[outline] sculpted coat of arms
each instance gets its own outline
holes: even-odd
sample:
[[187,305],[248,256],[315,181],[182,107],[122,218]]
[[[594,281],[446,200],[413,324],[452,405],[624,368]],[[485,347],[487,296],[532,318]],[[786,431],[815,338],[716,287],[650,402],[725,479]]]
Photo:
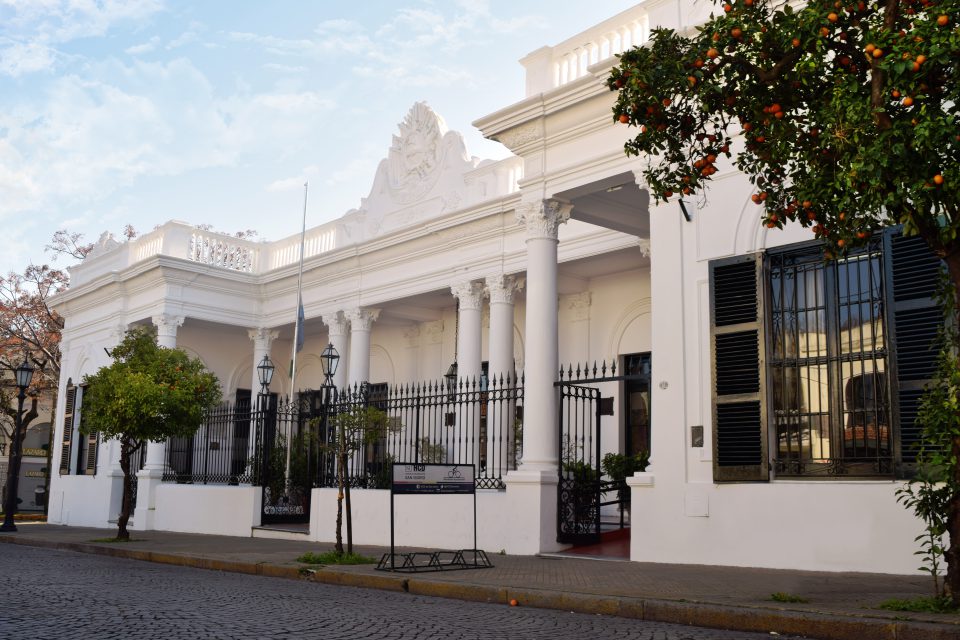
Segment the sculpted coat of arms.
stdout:
[[395,200],[401,202],[411,202],[425,195],[433,186],[439,176],[443,152],[443,137],[446,132],[446,127],[443,121],[426,103],[416,102],[403,121],[399,125],[400,135],[394,135],[388,157],[388,184]]

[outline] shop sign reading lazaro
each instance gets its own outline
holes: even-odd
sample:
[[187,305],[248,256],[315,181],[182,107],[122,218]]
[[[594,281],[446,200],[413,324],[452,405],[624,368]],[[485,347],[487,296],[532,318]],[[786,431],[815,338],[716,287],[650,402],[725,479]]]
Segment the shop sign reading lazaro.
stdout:
[[394,463],[393,468],[392,490],[394,494],[475,494],[474,471],[474,465],[422,464],[414,464]]

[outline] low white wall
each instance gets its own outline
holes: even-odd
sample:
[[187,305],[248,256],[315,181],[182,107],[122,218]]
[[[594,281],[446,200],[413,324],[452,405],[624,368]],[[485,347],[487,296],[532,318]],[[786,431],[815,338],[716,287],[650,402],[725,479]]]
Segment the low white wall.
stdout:
[[259,524],[261,488],[248,486],[170,484],[160,484],[156,491],[156,505],[155,528],[159,530],[193,533],[250,537],[252,527]]
[[[400,495],[395,497],[395,545],[444,549],[473,548],[473,497],[468,495]],[[390,546],[390,492],[386,490],[367,490],[351,491],[354,544]],[[477,507],[477,545],[489,553],[495,553],[503,549],[509,552],[510,518],[503,517],[507,502],[506,491],[478,491],[476,495]],[[335,542],[336,504],[337,489],[321,488],[312,491],[310,532],[312,540],[327,543]],[[346,536],[346,526],[344,521],[344,541]]]
[[915,536],[922,532],[922,523],[895,501],[894,492],[901,484],[891,482],[823,481],[779,481],[771,483],[715,485],[698,483],[663,485],[658,475],[654,485],[632,487],[631,559],[637,561],[742,566],[829,571],[855,571],[900,574],[917,574],[917,565]]
[[111,510],[111,504],[119,505],[119,500],[115,498],[122,490],[122,478],[100,474],[95,476],[77,475],[56,476],[51,479],[51,488],[47,522],[63,525],[104,528],[112,525],[111,520],[115,521],[118,513]]

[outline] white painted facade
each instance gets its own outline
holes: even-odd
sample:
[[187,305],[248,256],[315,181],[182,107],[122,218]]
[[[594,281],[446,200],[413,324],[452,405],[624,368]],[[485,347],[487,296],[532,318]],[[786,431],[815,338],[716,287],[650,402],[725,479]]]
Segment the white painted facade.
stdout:
[[[524,458],[506,477],[506,489],[477,494],[480,548],[527,555],[556,549],[558,441],[556,381],[558,364],[622,360],[628,354],[652,352],[652,465],[633,479],[632,560],[844,571],[915,572],[914,539],[922,525],[894,501],[895,480],[782,480],[759,483],[716,483],[713,474],[709,261],[808,239],[800,228],[766,232],[746,178],[728,167],[716,176],[706,202],[688,203],[694,218],[686,223],[674,202],[653,208],[639,173],[645,161],[625,157],[622,146],[630,131],[611,122],[612,93],[602,84],[618,50],[642,42],[654,25],[687,29],[705,18],[711,4],[666,0],[645,2],[553,47],[539,48],[521,61],[528,73],[524,99],[474,123],[485,135],[506,145],[515,155],[498,163],[469,157],[461,138],[421,102],[412,107],[374,177],[370,195],[338,220],[307,230],[304,261],[305,348],[298,356],[297,388],[319,388],[323,380],[318,354],[329,341],[342,353],[338,382],[400,383],[440,378],[456,355],[464,372],[489,361],[492,374],[513,362],[525,375]],[[105,353],[131,324],[155,323],[163,343],[199,356],[220,379],[228,399],[239,389],[256,389],[254,366],[266,353],[278,364],[271,391],[291,393],[287,367],[293,339],[300,234],[269,244],[239,240],[172,222],[122,245],[104,237],[95,252],[71,270],[71,288],[55,302],[65,319],[62,391],[109,361]],[[259,487],[166,485],[156,471],[161,447],[150,447],[133,527],[246,536],[260,523]],[[49,521],[74,526],[107,526],[119,510],[119,446],[101,442],[96,475],[53,475]],[[398,497],[397,544],[467,548],[473,502],[462,496]],[[388,491],[353,491],[356,543],[389,544]],[[332,541],[335,490],[314,489],[308,538]],[[602,395],[615,397],[613,416],[603,416],[602,441],[605,452],[624,447],[622,384],[601,384]],[[53,459],[60,460],[64,422],[60,406]],[[692,446],[691,426],[704,426],[704,446]],[[501,293],[505,280],[511,285],[512,314]]]

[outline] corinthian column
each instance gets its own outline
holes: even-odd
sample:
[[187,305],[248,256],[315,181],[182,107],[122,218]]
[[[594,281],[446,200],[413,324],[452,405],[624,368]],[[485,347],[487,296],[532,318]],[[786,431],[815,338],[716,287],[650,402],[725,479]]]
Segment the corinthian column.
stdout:
[[525,285],[522,278],[498,274],[487,277],[486,282],[490,300],[489,365],[490,390],[488,394],[486,466],[489,477],[501,478],[507,470],[515,468],[516,459],[514,425],[516,404],[513,390],[517,387],[514,365],[514,295]]
[[346,386],[347,380],[347,367],[342,365],[347,361],[348,353],[348,321],[345,315],[341,310],[336,312],[325,314],[321,317],[324,323],[328,328],[329,341],[333,346],[341,357],[340,364],[332,378],[332,383],[336,389],[342,389]]
[[370,337],[372,325],[379,315],[380,309],[370,309],[356,308],[347,313],[351,328],[349,362],[349,383],[352,387],[369,381],[370,365]]
[[572,204],[555,199],[519,206],[516,219],[526,227],[527,267],[525,379],[525,404],[523,454],[522,462],[525,470],[555,471],[558,463],[559,449],[557,437],[557,395],[554,385],[558,368],[557,267],[558,227],[569,218]]

